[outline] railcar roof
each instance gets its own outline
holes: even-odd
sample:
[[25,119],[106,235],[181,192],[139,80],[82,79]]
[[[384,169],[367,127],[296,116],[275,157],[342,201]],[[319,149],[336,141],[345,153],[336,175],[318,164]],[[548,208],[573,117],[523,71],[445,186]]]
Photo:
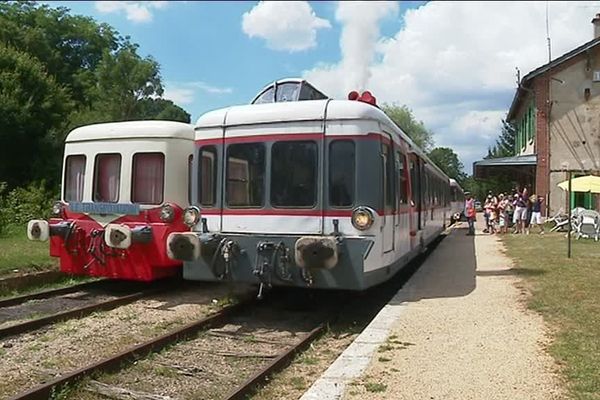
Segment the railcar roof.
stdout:
[[326,99],[324,100],[308,100],[292,102],[281,102],[233,106],[208,112],[199,117],[194,129],[273,123],[288,121],[300,121],[323,120],[326,115],[327,120],[374,120],[386,125],[397,135],[409,144],[411,151],[417,154],[425,160],[441,175],[446,176],[409,137],[379,108],[360,101]]
[[132,121],[105,123],[89,125],[77,128],[71,131],[67,136],[65,142],[69,143],[74,142],[104,140],[117,139],[150,138],[172,138],[188,140],[194,140],[194,135],[193,126],[182,122],[153,120],[146,120],[142,121]]

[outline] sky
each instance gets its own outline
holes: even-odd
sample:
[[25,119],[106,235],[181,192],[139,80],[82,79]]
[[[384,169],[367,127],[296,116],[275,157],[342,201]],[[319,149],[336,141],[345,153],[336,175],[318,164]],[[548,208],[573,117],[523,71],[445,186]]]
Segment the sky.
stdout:
[[593,38],[591,19],[600,11],[600,1],[584,2],[433,2],[411,1],[390,2],[297,2],[91,1],[87,2],[46,2],[52,6],[65,6],[74,12],[108,23],[140,45],[139,52],[142,56],[150,55],[160,63],[166,97],[190,112],[193,122],[206,111],[236,104],[247,104],[268,82],[287,77],[304,77],[330,97],[345,98],[349,90],[370,90],[379,101],[409,106],[417,118],[433,131],[436,146],[450,147],[459,155],[467,173],[471,173],[473,161],[483,158],[500,133],[501,120],[505,117],[516,89],[516,67],[524,74],[548,61],[546,15],[553,59]]

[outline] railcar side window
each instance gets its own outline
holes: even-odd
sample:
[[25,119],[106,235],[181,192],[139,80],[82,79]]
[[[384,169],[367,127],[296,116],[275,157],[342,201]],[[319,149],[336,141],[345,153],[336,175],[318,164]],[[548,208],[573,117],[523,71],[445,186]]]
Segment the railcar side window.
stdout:
[[214,207],[216,200],[216,189],[217,155],[216,146],[205,146],[200,149],[200,157],[201,161],[200,166],[200,182],[199,186],[200,194],[200,204],[205,207]]
[[286,142],[277,142],[272,146],[271,155],[271,204],[276,207],[312,207],[316,204],[317,194],[317,146],[315,142],[307,141],[290,141]]
[[188,156],[188,204],[192,205],[192,186],[193,166],[193,155]]
[[227,182],[226,186],[227,196],[227,204],[231,207],[262,207],[264,203],[265,155],[265,146],[260,143],[245,143],[243,144],[233,144],[227,147]]
[[406,174],[407,173],[406,166],[406,160],[405,155],[398,151],[396,154],[396,166],[397,174],[398,192],[399,200],[400,204],[406,204],[408,201],[408,190],[407,186],[408,184],[408,180]]
[[86,159],[86,155],[71,155],[66,158],[65,165],[64,200],[68,202],[73,201],[80,202],[83,198],[84,183],[85,177]]
[[133,203],[148,204],[162,204],[164,195],[164,168],[165,158],[163,153],[137,153],[133,155],[132,178],[132,191],[131,200]]
[[332,207],[350,207],[354,204],[355,188],[355,170],[356,166],[355,153],[355,145],[353,141],[349,140],[336,140],[331,142],[329,149],[329,202]]
[[119,197],[121,161],[121,154],[98,154],[95,159],[93,193],[93,200],[96,202],[110,202],[114,203],[118,201]]
[[394,207],[394,171],[393,166],[394,164],[393,153],[390,145],[382,144],[382,148],[384,156],[383,172],[384,174],[384,190],[385,204],[386,208],[393,209]]

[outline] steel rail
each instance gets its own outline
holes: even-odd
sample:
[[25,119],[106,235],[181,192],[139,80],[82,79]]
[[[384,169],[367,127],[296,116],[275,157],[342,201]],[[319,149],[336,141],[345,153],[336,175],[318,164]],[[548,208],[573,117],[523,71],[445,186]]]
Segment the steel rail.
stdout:
[[5,337],[27,332],[63,320],[83,317],[97,311],[107,311],[122,305],[127,304],[144,297],[165,290],[164,288],[157,288],[144,291],[140,291],[113,299],[62,312],[12,325],[0,329],[0,339]]
[[0,300],[0,308],[12,306],[24,303],[31,300],[44,299],[54,296],[76,292],[77,291],[96,287],[106,285],[108,281],[103,279],[103,280],[92,281],[59,288],[47,290]]
[[101,372],[113,372],[121,369],[131,363],[153,352],[156,352],[180,340],[191,336],[202,329],[225,322],[229,318],[234,314],[244,309],[255,302],[253,298],[224,308],[217,313],[204,318],[198,321],[189,324],[156,338],[130,348],[122,352],[99,361],[79,369],[60,376],[46,383],[41,384],[26,391],[9,398],[8,400],[45,400],[62,387],[66,385],[74,383],[91,374]]
[[235,400],[244,399],[255,390],[257,386],[265,381],[270,376],[274,373],[282,370],[288,366],[293,360],[294,356],[298,353],[306,349],[315,339],[319,337],[326,327],[326,323],[322,323],[308,333],[297,343],[289,347],[270,363],[262,369],[254,374],[243,383],[227,395],[224,399],[231,400]]
[[38,284],[56,281],[67,275],[58,270],[50,270],[48,271],[37,272],[16,276],[11,276],[0,279],[0,290],[15,290]]

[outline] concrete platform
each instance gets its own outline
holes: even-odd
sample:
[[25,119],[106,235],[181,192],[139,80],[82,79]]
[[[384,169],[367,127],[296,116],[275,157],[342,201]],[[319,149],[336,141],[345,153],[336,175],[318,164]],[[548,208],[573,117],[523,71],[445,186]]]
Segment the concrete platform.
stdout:
[[[368,326],[309,389],[300,399],[305,400],[323,400],[363,398],[398,399],[538,399],[561,398],[555,363],[543,350],[543,344],[547,339],[546,330],[540,316],[526,310],[523,304],[524,295],[514,284],[519,281],[510,273],[511,263],[502,253],[501,244],[496,237],[479,233],[476,237],[467,236],[464,225],[452,230],[410,280],[381,311]],[[379,384],[384,390],[378,392],[366,390],[367,382]]]

